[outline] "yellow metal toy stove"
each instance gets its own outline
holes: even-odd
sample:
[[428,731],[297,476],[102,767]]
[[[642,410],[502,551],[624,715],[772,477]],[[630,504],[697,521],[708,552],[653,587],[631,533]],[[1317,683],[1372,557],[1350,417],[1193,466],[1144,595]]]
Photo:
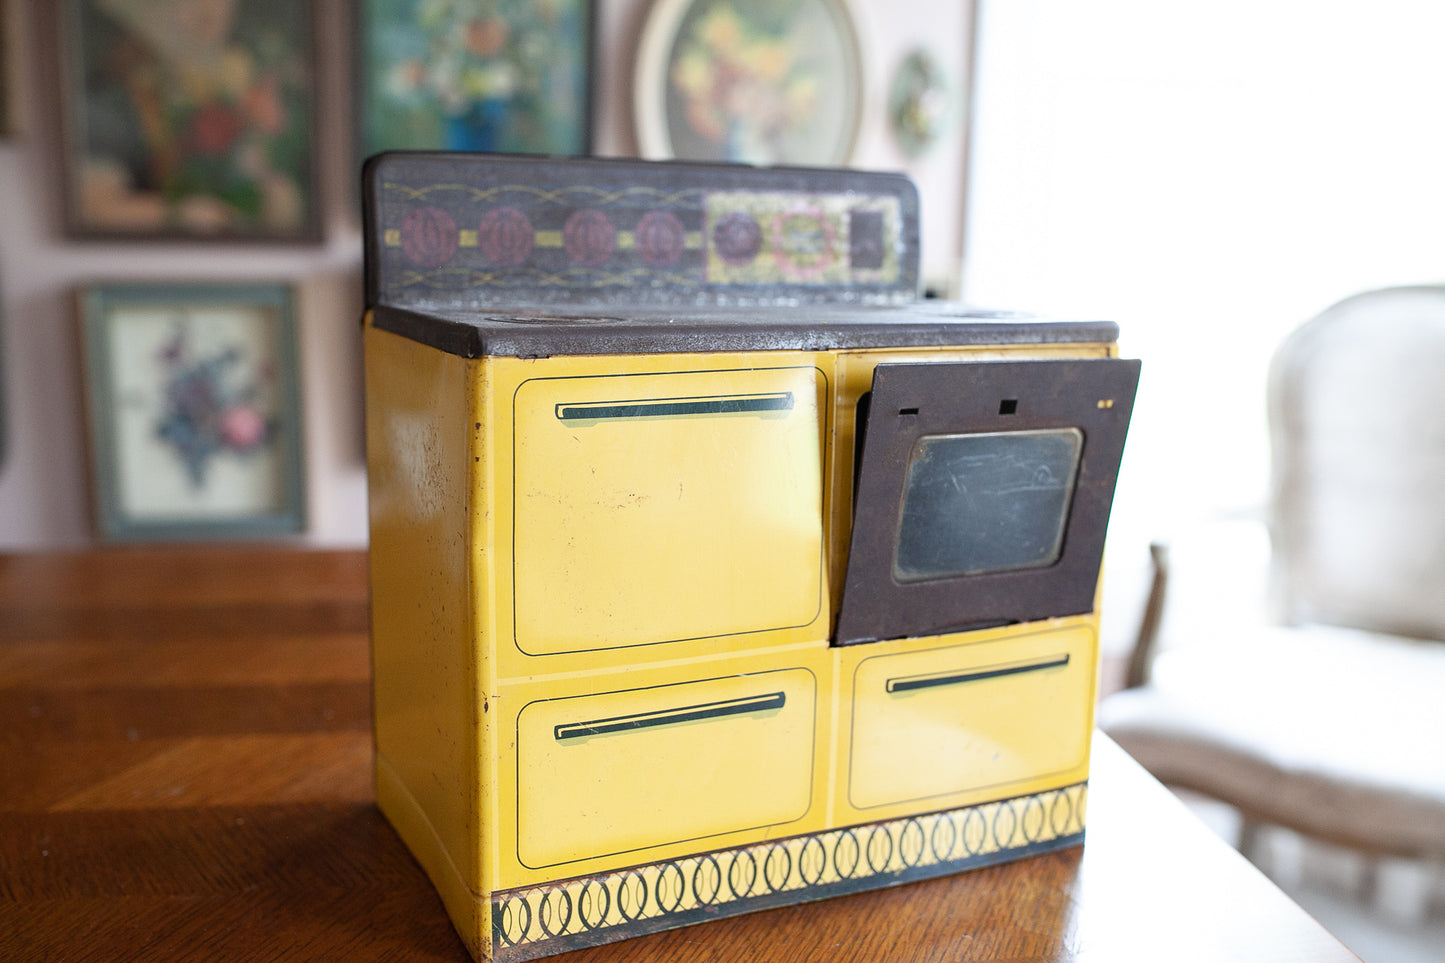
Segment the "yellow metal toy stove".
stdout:
[[366,415],[369,451],[377,798],[434,883],[477,959],[521,960],[721,916],[957,872],[1082,841],[1096,667],[1100,556],[1139,365],[1117,358],[1115,325],[978,314],[917,298],[917,197],[906,178],[870,173],[392,153],[367,165]]

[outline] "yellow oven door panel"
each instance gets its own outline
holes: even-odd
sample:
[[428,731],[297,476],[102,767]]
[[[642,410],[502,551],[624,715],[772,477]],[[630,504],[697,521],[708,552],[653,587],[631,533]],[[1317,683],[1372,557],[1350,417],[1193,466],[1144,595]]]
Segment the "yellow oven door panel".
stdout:
[[514,610],[516,645],[529,656],[588,651],[797,628],[819,620],[823,595],[821,447],[817,410],[824,376],[812,366],[763,369],[531,379],[515,391]]
[[984,789],[994,797],[1034,780],[1076,773],[1084,779],[1091,725],[1095,659],[1093,628],[1080,626],[1015,637],[863,658],[853,673],[851,730],[845,735],[849,761],[847,780],[848,803],[859,811],[904,804],[920,810],[953,804],[949,797]]
[[567,876],[566,864],[619,856],[618,866],[646,860],[643,851],[678,843],[696,843],[696,849],[708,849],[710,836],[789,824],[803,818],[812,806],[816,731],[817,678],[810,670],[798,668],[671,684],[601,694],[530,702],[519,711],[517,721],[517,853],[520,864],[531,869],[561,867],[556,875]]

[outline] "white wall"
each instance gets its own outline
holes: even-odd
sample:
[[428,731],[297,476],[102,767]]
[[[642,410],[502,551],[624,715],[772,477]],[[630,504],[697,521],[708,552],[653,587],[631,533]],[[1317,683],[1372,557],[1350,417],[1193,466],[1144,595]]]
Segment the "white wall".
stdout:
[[[1138,576],[1147,541],[1201,522],[1258,510],[1268,474],[1262,391],[1269,352],[1286,332],[1337,299],[1374,286],[1445,281],[1445,125],[1438,120],[1445,81],[1445,5],[1411,1],[1221,0],[1164,3],[1152,0],[984,0],[979,21],[979,63],[964,293],[973,302],[1118,320],[1125,354],[1144,359],[1144,375],[1111,530],[1109,570],[1122,583]],[[1113,636],[1133,631],[1133,611],[1114,607]]]

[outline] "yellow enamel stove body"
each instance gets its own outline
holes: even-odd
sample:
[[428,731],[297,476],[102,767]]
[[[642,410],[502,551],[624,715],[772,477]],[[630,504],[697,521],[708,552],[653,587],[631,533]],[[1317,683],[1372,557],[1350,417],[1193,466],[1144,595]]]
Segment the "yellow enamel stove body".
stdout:
[[366,371],[378,803],[436,884],[455,924],[477,959],[521,960],[721,916],[956,872],[1082,841],[1096,667],[1100,552],[1139,367],[1117,358],[1113,324],[1034,321],[917,300],[917,198],[904,178],[862,173],[401,154],[368,165]]

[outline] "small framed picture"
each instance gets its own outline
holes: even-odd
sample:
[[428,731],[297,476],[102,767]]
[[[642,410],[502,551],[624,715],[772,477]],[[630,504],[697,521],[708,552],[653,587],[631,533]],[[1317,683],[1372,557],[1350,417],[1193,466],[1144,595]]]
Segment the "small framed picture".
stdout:
[[853,153],[862,107],[862,56],[846,0],[801,0],[780,4],[746,0],[654,0],[646,21],[635,68],[634,112],[640,150],[646,158],[798,165],[843,165]]
[[311,0],[60,0],[53,9],[60,65],[63,197],[67,231],[74,236],[120,238],[209,238],[228,241],[313,241],[320,238],[315,163],[315,24]]
[[583,156],[590,150],[590,77],[594,27],[592,0],[363,0],[358,4],[359,52],[359,137],[362,156],[393,149],[477,151]]
[[305,522],[300,399],[292,291],[285,285],[117,284],[91,286],[80,294],[94,501],[99,533],[105,540],[208,540],[277,536],[302,531]]

